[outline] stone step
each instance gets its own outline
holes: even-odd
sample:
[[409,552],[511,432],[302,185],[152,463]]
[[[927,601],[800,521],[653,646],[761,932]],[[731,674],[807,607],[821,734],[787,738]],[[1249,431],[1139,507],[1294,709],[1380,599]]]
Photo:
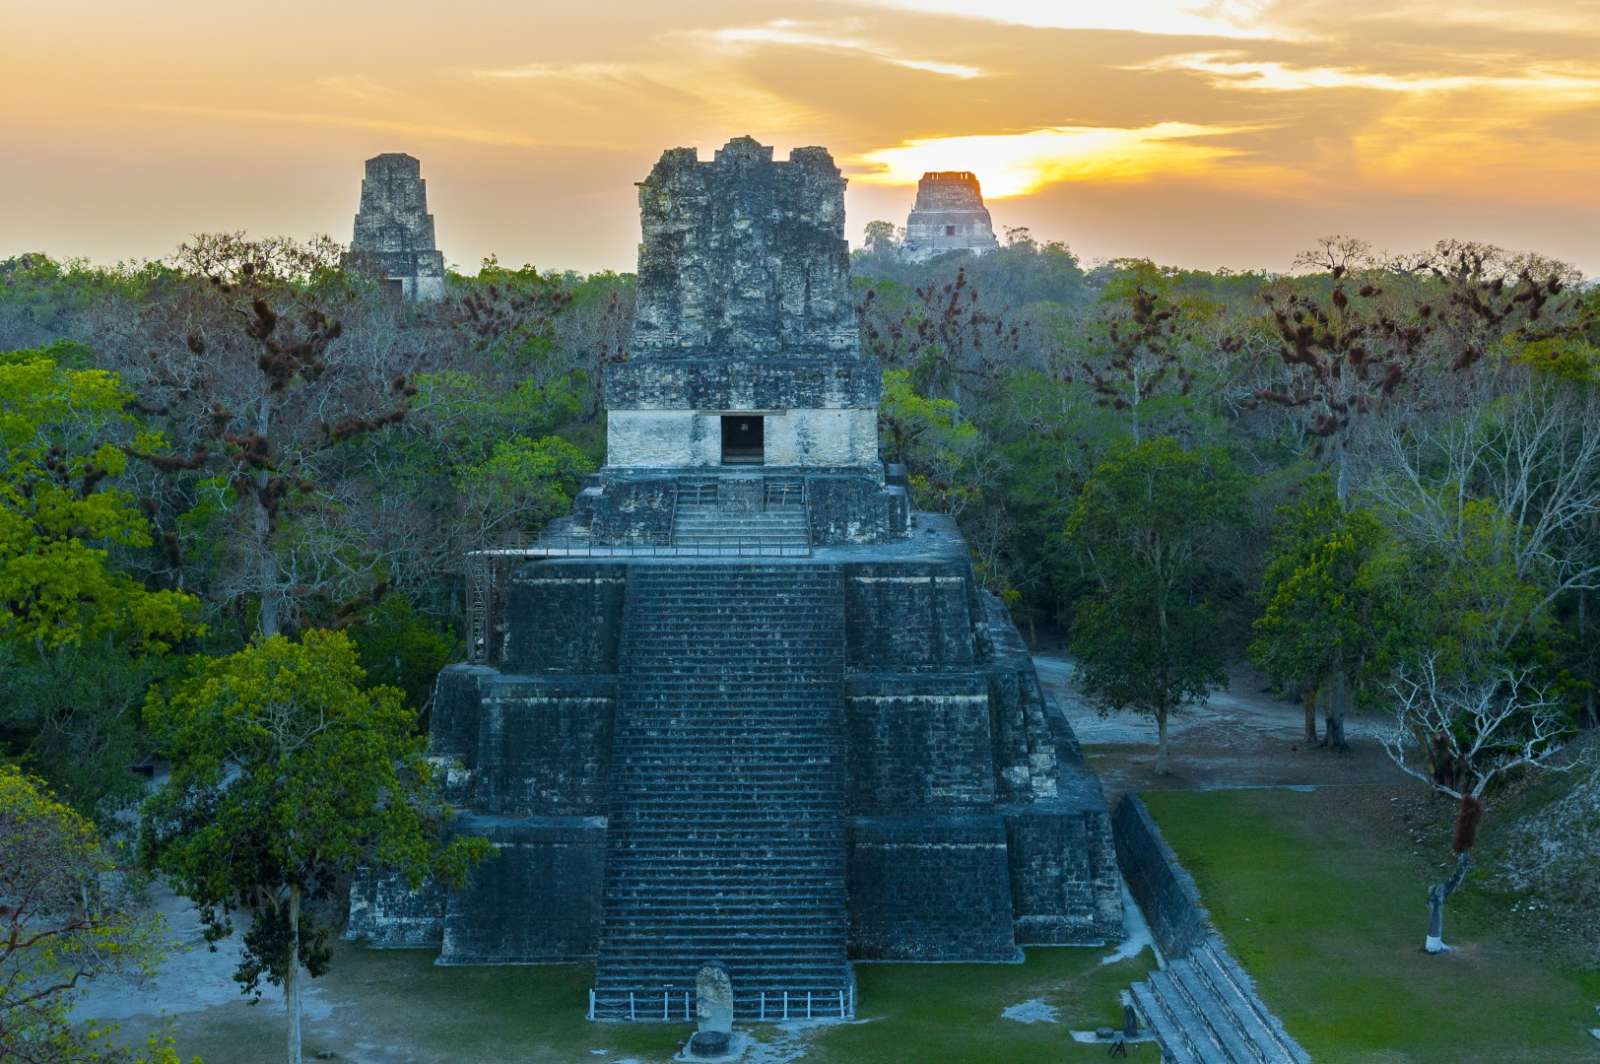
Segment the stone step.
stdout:
[[1303,1064],[1309,1064],[1310,1057],[1284,1030],[1281,1023],[1259,997],[1249,979],[1225,951],[1216,947],[1213,939],[1207,939],[1185,959],[1209,986],[1214,997],[1235,1021],[1238,1029],[1256,1050],[1261,1060],[1285,1060]]
[[1189,960],[1183,959],[1171,963],[1166,971],[1176,988],[1184,995],[1194,1012],[1208,1028],[1213,1038],[1222,1048],[1230,1060],[1243,1064],[1256,1064],[1262,1059],[1242,1034],[1236,1019],[1228,1005],[1217,996],[1212,986],[1201,977]]
[[644,827],[635,822],[619,823],[617,846],[619,856],[628,849],[639,855],[648,849],[652,852],[673,852],[682,857],[703,854],[709,859],[732,850],[747,851],[755,848],[764,839],[769,849],[757,852],[790,853],[799,861],[814,859],[818,854],[812,850],[838,841],[842,845],[845,834],[820,832],[807,834],[792,831],[776,832],[767,824],[744,830],[732,828],[685,833],[666,828]]
[[662,825],[661,820],[688,820],[677,808],[662,806],[650,808],[657,816],[630,808],[612,817],[614,828],[620,832],[619,839],[671,839],[691,843],[703,840],[727,841],[766,835],[786,845],[809,839],[829,839],[843,835],[843,829],[826,829],[806,830],[790,826],[797,817],[781,815],[759,817],[753,814],[742,816],[735,812],[709,817],[697,818],[693,826]]
[[781,794],[790,784],[842,782],[844,763],[841,754],[825,751],[792,753],[776,764],[751,755],[747,747],[730,745],[724,749],[704,749],[684,750],[685,757],[672,758],[669,744],[659,739],[652,745],[650,754],[622,749],[613,758],[613,774],[625,788],[634,783],[675,782],[691,785],[697,781],[712,785],[749,784],[756,788],[756,793]]
[[1160,1058],[1164,1064],[1188,1064],[1199,1059],[1190,1045],[1182,1026],[1167,1010],[1164,1004],[1147,982],[1139,982],[1130,986],[1130,994],[1144,1026],[1150,1029],[1160,1047]]
[[1149,972],[1143,985],[1147,991],[1146,996],[1165,1020],[1158,1023],[1155,1016],[1147,1016],[1162,1042],[1163,1050],[1175,1064],[1233,1064],[1229,1055],[1215,1040],[1208,1026],[1196,1012],[1166,971],[1157,970]]
[[[764,965],[738,965],[728,962],[735,989],[736,1009],[738,1000],[749,999],[752,1010],[749,1019],[755,1018],[755,1005],[761,990],[768,990],[769,1019],[781,1018],[783,990],[791,992],[791,1016],[804,1015],[804,996],[808,991],[814,995],[813,1008],[825,994],[837,1001],[837,993],[842,990],[848,995],[850,980],[843,963],[823,964],[787,969]],[[670,986],[676,1000],[685,988],[692,992],[699,967],[653,965],[641,971],[641,978],[636,981],[606,978],[597,980],[597,991],[624,996],[633,989],[642,1003],[647,996],[652,997],[659,1011],[662,989]]]
[[[679,937],[657,949],[641,946],[623,945],[602,951],[596,958],[601,965],[622,968],[631,973],[631,979],[643,982],[675,982],[677,973],[688,971],[690,986],[698,966],[687,959],[718,959],[731,967],[736,962],[771,964],[775,970],[772,979],[780,985],[801,978],[824,979],[836,965],[842,965],[844,958],[835,947],[780,940],[739,939],[726,934],[709,934],[699,937]],[[834,938],[843,937],[844,928],[834,929]]]
[[633,948],[651,952],[670,951],[674,943],[686,940],[703,941],[707,938],[723,937],[732,943],[755,948],[786,945],[801,949],[815,948],[829,952],[837,949],[837,936],[847,922],[841,906],[840,912],[833,920],[781,922],[769,912],[742,913],[736,910],[710,913],[697,919],[681,916],[673,917],[669,929],[664,931],[661,916],[646,909],[612,914],[607,917],[608,947],[613,953]]
[[[843,905],[843,896],[835,894],[837,869],[828,874],[823,868],[790,870],[787,874],[778,869],[745,870],[741,876],[735,873],[697,878],[690,873],[677,872],[677,881],[670,889],[654,881],[663,873],[651,865],[642,865],[620,868],[607,877],[618,898],[658,907],[686,900],[753,907],[772,913],[810,918],[808,914],[793,914],[788,907],[791,899],[800,898]],[[659,888],[660,894],[646,894],[646,888]]]
[[[736,986],[751,989],[813,986],[820,989],[829,985],[848,986],[848,971],[842,956],[824,954],[799,957],[792,963],[774,963],[761,958],[733,956],[724,959]],[[658,990],[664,985],[693,986],[700,965],[717,954],[700,954],[693,962],[674,962],[660,957],[640,956],[625,956],[614,959],[632,962],[626,968],[637,974],[631,979],[611,975],[610,958],[602,956],[596,986],[606,988],[625,988],[629,986],[652,986]]]
[[[623,915],[647,910],[655,914],[667,908],[691,916],[683,907],[688,905],[694,911],[713,908],[718,912],[748,912],[792,919],[802,926],[817,919],[815,912],[795,914],[793,907],[795,900],[803,900],[808,906],[834,904],[842,908],[845,901],[832,895],[836,884],[811,881],[782,886],[783,894],[778,894],[776,885],[772,891],[757,893],[749,883],[741,883],[735,880],[709,881],[696,887],[687,882],[671,893],[646,892],[654,885],[646,877],[621,874],[610,878],[609,883],[619,904],[615,914]],[[772,875],[768,871],[754,875]]]

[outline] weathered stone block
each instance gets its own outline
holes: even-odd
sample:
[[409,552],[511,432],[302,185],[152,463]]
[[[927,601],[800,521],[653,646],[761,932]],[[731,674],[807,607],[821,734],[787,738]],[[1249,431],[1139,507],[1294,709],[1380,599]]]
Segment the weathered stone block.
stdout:
[[854,818],[851,822],[849,875],[851,955],[878,960],[1020,961],[1023,957],[1014,940],[1005,828],[999,816]]
[[857,814],[909,814],[934,810],[967,810],[991,805],[995,798],[995,769],[988,694],[981,675],[933,675],[856,674],[847,686],[851,811]]
[[578,562],[527,565],[513,574],[506,592],[506,632],[502,660],[505,670],[518,672],[598,675],[616,673],[626,576],[620,567]]
[[1037,805],[1006,814],[1010,877],[1019,944],[1072,944],[1119,939],[1124,927],[1119,873],[1107,814],[1103,809],[1085,810]]
[[961,566],[936,563],[873,564],[851,565],[846,574],[846,610],[848,661],[852,668],[866,670],[922,671],[970,668],[976,660],[968,572]]
[[352,882],[349,898],[349,914],[343,937],[377,948],[439,948],[442,942],[446,891],[441,887],[431,882],[414,891],[398,873],[376,873],[364,868],[358,870]]
[[444,918],[440,964],[489,964],[570,962],[593,957],[598,929],[604,858],[605,821],[597,818],[529,818],[524,820],[472,817],[459,824],[461,832],[489,837],[495,852],[476,869],[467,887],[450,894]]
[[616,677],[561,678],[508,676],[488,685],[483,702],[478,744],[477,807],[485,813],[506,816],[541,814],[604,814],[608,789],[616,689]]

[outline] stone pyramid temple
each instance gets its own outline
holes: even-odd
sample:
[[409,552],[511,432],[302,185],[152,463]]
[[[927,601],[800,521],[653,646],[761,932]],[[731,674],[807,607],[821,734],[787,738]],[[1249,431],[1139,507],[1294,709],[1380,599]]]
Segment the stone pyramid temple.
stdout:
[[990,214],[984,202],[979,181],[975,174],[964,171],[935,171],[925,173],[919,181],[916,199],[907,219],[903,252],[911,261],[922,261],[946,252],[959,250],[982,255],[999,247],[994,233]]
[[427,209],[425,180],[421,177],[419,160],[405,153],[385,153],[366,160],[358,213],[355,217],[350,258],[376,271],[393,289],[397,296],[411,300],[429,300],[443,297],[445,289],[444,255],[436,248],[434,219]]
[[350,933],[379,946],[437,946],[444,964],[594,962],[591,1019],[681,1021],[694,1017],[696,972],[715,961],[730,973],[737,1017],[772,1020],[854,1015],[853,960],[1017,962],[1023,945],[1097,943],[1123,934],[1120,884],[1106,804],[1064,718],[1043,695],[1026,649],[1002,605],[978,586],[963,540],[947,518],[912,511],[902,476],[879,460],[876,427],[881,368],[860,353],[844,232],[844,179],[824,148],[796,148],[784,162],[750,138],[737,138],[703,162],[692,149],[668,150],[639,188],[643,235],[631,355],[607,379],[608,460],[565,517],[531,545],[474,554],[470,609],[472,660],[441,674],[430,725],[434,754],[449,761],[459,830],[491,838],[497,852],[462,890],[409,892],[393,880],[361,879],[353,890]]

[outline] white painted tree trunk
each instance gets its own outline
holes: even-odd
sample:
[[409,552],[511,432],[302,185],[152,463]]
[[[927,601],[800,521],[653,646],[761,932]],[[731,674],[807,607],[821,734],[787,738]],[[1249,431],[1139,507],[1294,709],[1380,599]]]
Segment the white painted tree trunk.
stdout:
[[1448,952],[1450,948],[1443,942],[1443,914],[1447,899],[1460,886],[1466,875],[1471,863],[1471,850],[1465,850],[1458,855],[1455,868],[1448,879],[1429,888],[1429,926],[1425,944],[1426,953],[1433,954]]

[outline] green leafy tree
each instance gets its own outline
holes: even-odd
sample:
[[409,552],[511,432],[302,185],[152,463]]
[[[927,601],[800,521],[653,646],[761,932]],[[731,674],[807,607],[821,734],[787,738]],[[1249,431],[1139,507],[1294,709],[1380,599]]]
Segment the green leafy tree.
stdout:
[[1080,688],[1104,711],[1131,710],[1153,716],[1158,728],[1157,774],[1168,773],[1168,717],[1185,704],[1200,701],[1226,681],[1218,611],[1208,594],[1244,524],[1246,482],[1224,450],[1211,448],[1186,451],[1170,436],[1116,447],[1088,478],[1066,527],[1091,578],[1094,590],[1077,603],[1073,614],[1071,646],[1077,658]]
[[198,600],[177,590],[152,590],[125,570],[125,563],[152,544],[151,526],[123,484],[127,444],[160,450],[161,439],[142,431],[126,409],[130,397],[114,373],[77,367],[88,361],[87,352],[73,344],[59,344],[43,349],[0,354],[0,743],[0,747],[30,760],[72,803],[88,809],[104,796],[131,789],[135,780],[122,769],[138,754],[137,707],[165,649],[197,631]]
[[159,960],[160,922],[139,904],[90,821],[53,797],[44,783],[0,762],[0,978],[0,1059],[25,1064],[83,1064],[87,1062],[179,1064],[168,1043],[152,1043],[148,1056],[120,1049],[108,1040],[115,1029],[71,1022],[71,1009],[91,979],[151,973]]
[[884,220],[872,220],[864,227],[863,236],[864,247],[869,253],[884,254],[891,254],[896,251],[902,235],[900,229],[892,222]]
[[138,433],[125,409],[130,397],[114,374],[102,370],[62,368],[57,358],[69,350],[58,347],[0,355],[0,541],[0,638],[31,644],[42,653],[110,634],[135,645],[161,650],[193,630],[193,596],[170,590],[150,590],[113,564],[112,549],[150,547],[152,540],[148,523],[129,493],[116,482],[128,463],[119,441],[126,439],[152,450],[161,448],[160,438]]
[[458,655],[459,639],[419,613],[403,594],[390,593],[346,629],[357,648],[360,663],[369,681],[398,688],[405,694],[408,705],[421,713],[429,708],[438,673]]
[[560,437],[548,436],[533,440],[520,435],[495,442],[486,459],[464,466],[456,476],[467,532],[474,546],[491,545],[513,535],[537,532],[546,522],[564,512],[581,477],[593,469],[592,461],[581,450]]
[[927,397],[917,392],[906,369],[885,371],[883,397],[879,412],[879,426],[885,449],[891,460],[906,464],[912,493],[920,506],[956,516],[978,501],[985,487],[992,482],[994,470],[992,451],[975,425],[962,417],[958,405],[952,400]]
[[1386,563],[1389,534],[1372,511],[1346,508],[1339,501],[1331,476],[1320,474],[1308,480],[1301,498],[1281,508],[1262,582],[1263,613],[1255,622],[1250,656],[1262,670],[1279,681],[1298,686],[1304,697],[1306,741],[1317,742],[1316,709],[1320,702],[1326,709],[1325,745],[1345,750],[1344,722],[1356,690],[1379,655],[1384,642],[1401,636],[1402,622]]
[[301,1061],[301,972],[317,977],[329,966],[328,927],[307,909],[306,901],[329,896],[360,865],[401,871],[415,887],[427,875],[458,884],[488,847],[483,839],[442,841],[450,811],[441,800],[411,713],[394,687],[366,687],[354,646],[343,633],[309,630],[300,642],[269,636],[226,658],[205,660],[167,696],[152,694],[145,715],[173,766],[170,781],[147,803],[141,845],[144,858],[198,905],[209,941],[231,936],[233,911],[249,914],[236,977],[246,992],[257,991],[262,979],[283,986],[288,1012],[287,1050],[290,1064]]

